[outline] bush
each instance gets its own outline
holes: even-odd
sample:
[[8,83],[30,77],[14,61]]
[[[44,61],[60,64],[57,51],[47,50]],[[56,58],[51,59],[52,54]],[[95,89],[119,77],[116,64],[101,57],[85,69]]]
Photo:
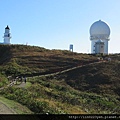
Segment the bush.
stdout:
[[8,82],[7,78],[3,75],[0,74],[0,87],[1,87],[5,86]]

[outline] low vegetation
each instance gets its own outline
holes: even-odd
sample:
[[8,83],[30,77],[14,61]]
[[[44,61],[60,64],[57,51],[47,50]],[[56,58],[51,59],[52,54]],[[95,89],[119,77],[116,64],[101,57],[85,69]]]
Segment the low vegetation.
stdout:
[[0,88],[3,87],[8,84],[8,80],[5,75],[0,74]]
[[[27,76],[27,87],[19,87],[19,84],[8,87],[6,87],[0,91],[0,95],[12,100],[16,101],[30,109],[32,112],[36,113],[47,114],[45,113],[52,114],[64,114],[68,113],[73,114],[120,114],[120,108],[119,106],[120,102],[120,74],[119,70],[120,66],[119,58],[119,54],[106,56],[107,55],[92,55],[75,53],[65,50],[49,50],[44,48],[32,46],[14,45],[7,46],[1,44],[0,49],[1,59],[0,60],[0,70],[3,75],[1,75],[1,86],[3,86],[3,83],[7,84],[8,80],[5,76],[11,75],[13,80],[17,76]],[[112,61],[103,62],[95,63],[94,62],[98,61],[96,57],[102,57],[111,57]],[[67,69],[69,70],[62,72]],[[2,53],[1,51],[6,51]],[[76,67],[73,69],[71,68]],[[92,63],[94,64],[88,64]],[[48,74],[50,75],[45,75]]]
[[29,76],[34,75],[32,76],[43,74],[55,72],[65,70],[65,69],[80,65],[84,63],[92,62],[96,60],[96,57],[91,55],[75,53],[65,50],[50,50],[43,48],[34,46],[18,45],[0,45],[0,72],[5,74],[15,76],[22,75],[26,74],[25,75]]
[[12,100],[7,99],[1,96],[0,97],[0,103],[3,103],[4,104],[9,108],[16,114],[32,114],[34,113],[27,108],[28,107],[23,106],[20,104]]

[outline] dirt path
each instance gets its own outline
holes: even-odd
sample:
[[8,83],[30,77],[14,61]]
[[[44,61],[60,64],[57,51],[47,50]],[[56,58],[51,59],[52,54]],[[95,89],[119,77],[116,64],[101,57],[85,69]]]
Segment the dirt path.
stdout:
[[[52,75],[56,75],[70,71],[74,69],[79,68],[85,66],[94,64],[98,64],[102,62],[107,62],[105,61],[101,61],[97,62],[91,63],[83,65],[82,65],[75,67],[70,68],[62,71],[49,74],[42,75],[38,75],[39,77]],[[24,88],[26,85],[26,84],[27,83],[23,82],[19,85],[17,86],[20,87]],[[7,87],[12,86],[17,83],[15,82],[17,81],[14,81],[12,82],[6,86]],[[4,89],[5,87],[1,87],[0,90]],[[33,75],[33,77],[34,77],[34,76]],[[29,78],[30,78],[30,77],[29,76]]]
[[6,105],[4,103],[0,102],[0,114],[16,114],[16,112],[11,109]]
[[0,90],[1,90],[10,86],[13,86],[15,83],[15,81],[12,82],[6,86],[5,87],[1,87]]
[[23,88],[27,85],[25,84],[27,83],[23,82],[19,85],[16,86],[18,87],[22,87]]

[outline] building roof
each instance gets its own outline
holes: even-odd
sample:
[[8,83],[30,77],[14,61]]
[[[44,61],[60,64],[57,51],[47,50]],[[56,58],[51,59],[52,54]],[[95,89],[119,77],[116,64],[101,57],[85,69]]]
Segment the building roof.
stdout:
[[99,43],[105,43],[100,39],[96,42]]
[[7,27],[4,29],[10,29],[7,24]]
[[104,44],[104,42],[103,41],[99,39],[95,44]]

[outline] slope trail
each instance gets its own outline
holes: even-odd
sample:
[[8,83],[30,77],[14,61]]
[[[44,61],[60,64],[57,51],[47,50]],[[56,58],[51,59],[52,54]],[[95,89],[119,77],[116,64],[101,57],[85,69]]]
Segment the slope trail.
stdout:
[[5,104],[1,102],[0,103],[0,114],[16,114],[16,112],[11,109]]
[[[65,70],[53,73],[50,74],[38,75],[40,77],[44,76],[57,75],[68,72],[69,71],[74,70],[78,68],[79,68],[90,65],[97,64],[105,62],[108,62],[106,61],[99,61],[100,62],[87,63],[89,64],[82,65],[75,67],[70,68]],[[34,77],[33,75],[32,77]],[[31,78],[31,77],[30,76],[30,78]]]
[[[90,65],[94,64],[98,64],[104,62],[108,62],[106,61],[100,61],[96,62],[90,63],[83,65],[79,65],[81,66],[74,67],[61,71],[53,73],[48,74],[38,75],[39,77],[46,76],[52,76],[57,75],[70,71],[81,67]],[[14,79],[13,82],[12,82],[5,87],[1,87],[0,90],[1,90],[7,87],[10,87],[16,84],[16,82]],[[25,87],[26,83],[25,85],[25,82],[21,82],[18,86],[19,87]],[[27,77],[29,78],[36,77],[36,75],[32,75],[34,76]]]

